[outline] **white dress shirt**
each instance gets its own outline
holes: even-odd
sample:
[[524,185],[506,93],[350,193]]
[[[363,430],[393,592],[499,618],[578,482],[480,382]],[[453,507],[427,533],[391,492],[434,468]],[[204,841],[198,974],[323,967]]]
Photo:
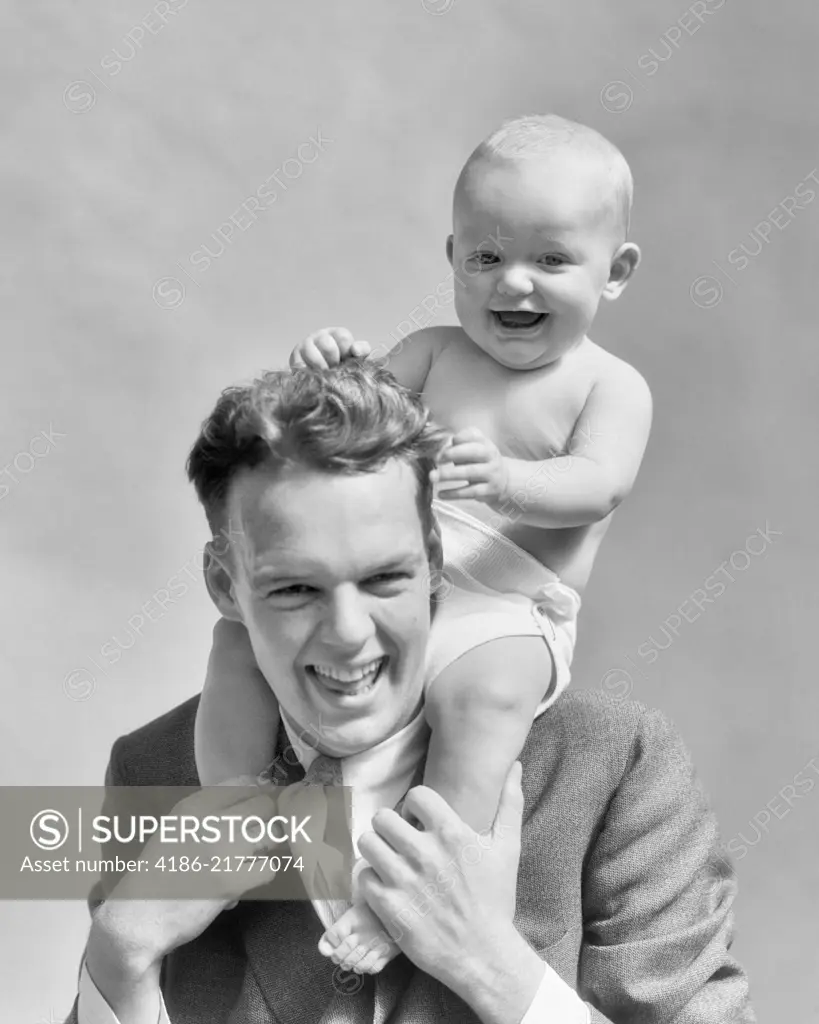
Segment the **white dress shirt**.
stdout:
[[[354,877],[363,864],[358,857],[358,839],[369,828],[374,812],[383,807],[394,808],[409,788],[428,742],[428,727],[422,711],[406,727],[370,749],[342,759],[343,783],[352,789],[352,833],[353,849],[357,859]],[[544,963],[544,974],[537,992],[521,1024],[590,1024],[590,1014],[587,1006],[550,966]],[[121,1024],[96,986],[83,962],[79,984],[78,1024]],[[282,713],[283,724],[295,752],[306,772],[318,753],[300,740],[297,731]],[[337,911],[331,901],[312,900],[321,922],[327,927],[337,918]],[[171,1024],[160,992],[156,1014],[145,1020],[144,1024]]]

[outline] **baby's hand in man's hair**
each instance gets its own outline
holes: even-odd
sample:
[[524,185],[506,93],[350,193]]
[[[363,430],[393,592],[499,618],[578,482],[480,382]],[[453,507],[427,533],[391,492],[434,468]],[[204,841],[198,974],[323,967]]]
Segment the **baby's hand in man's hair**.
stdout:
[[305,366],[320,369],[326,369],[350,358],[365,359],[371,354],[371,347],[368,342],[354,339],[350,331],[344,328],[324,328],[311,334],[294,348],[290,358],[290,367],[294,369]]

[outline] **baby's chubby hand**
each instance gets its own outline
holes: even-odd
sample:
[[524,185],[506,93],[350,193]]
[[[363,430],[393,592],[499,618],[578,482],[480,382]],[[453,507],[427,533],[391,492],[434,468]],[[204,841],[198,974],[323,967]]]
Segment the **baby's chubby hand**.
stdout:
[[311,334],[296,346],[290,356],[290,367],[294,369],[305,366],[320,369],[325,369],[337,365],[348,358],[365,359],[371,354],[371,347],[368,342],[354,339],[350,331],[344,328],[332,327],[334,328],[323,328]]
[[508,496],[508,468],[505,458],[494,443],[477,428],[469,427],[454,434],[449,445],[440,455],[438,467],[429,475],[437,493],[446,500],[479,500],[491,506],[501,505]]

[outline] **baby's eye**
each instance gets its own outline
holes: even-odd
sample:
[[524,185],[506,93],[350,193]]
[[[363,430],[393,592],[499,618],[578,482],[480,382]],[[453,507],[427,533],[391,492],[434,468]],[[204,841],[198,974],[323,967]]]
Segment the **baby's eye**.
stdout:
[[561,266],[568,262],[567,258],[560,254],[548,254],[543,256],[542,255],[540,262],[548,266],[553,267]]
[[486,251],[480,251],[473,254],[469,257],[468,262],[483,266],[488,266],[498,262],[498,257],[493,253]]

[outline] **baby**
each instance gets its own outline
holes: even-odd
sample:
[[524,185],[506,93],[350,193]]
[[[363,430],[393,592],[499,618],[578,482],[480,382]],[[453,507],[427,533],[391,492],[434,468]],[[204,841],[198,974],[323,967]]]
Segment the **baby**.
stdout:
[[[617,148],[590,128],[550,115],[521,117],[505,124],[475,149],[457,180],[447,255],[454,271],[454,302],[460,326],[423,328],[395,345],[386,362],[398,381],[422,396],[434,420],[452,433],[451,441],[433,475],[444,556],[427,661],[425,711],[432,732],[424,778],[476,832],[492,825],[505,778],[524,745],[533,717],[550,705],[568,684],[581,597],[613,512],[634,485],[652,422],[650,392],[641,374],[587,337],[602,298],[617,299],[640,261],[640,249],[627,240],[633,185],[629,167]],[[217,633],[196,725],[197,760],[203,785],[258,771],[272,760],[279,715],[269,687],[255,665],[243,626],[231,623]],[[357,902],[324,935],[319,948],[341,965],[375,974],[398,952],[392,941],[372,947],[383,928],[364,902]],[[316,332],[294,350],[290,364],[327,367],[347,358],[368,358],[371,347],[340,328]],[[355,679],[341,667],[328,685],[355,689],[374,684],[375,678]],[[248,737],[249,721],[258,721],[257,733]]]

